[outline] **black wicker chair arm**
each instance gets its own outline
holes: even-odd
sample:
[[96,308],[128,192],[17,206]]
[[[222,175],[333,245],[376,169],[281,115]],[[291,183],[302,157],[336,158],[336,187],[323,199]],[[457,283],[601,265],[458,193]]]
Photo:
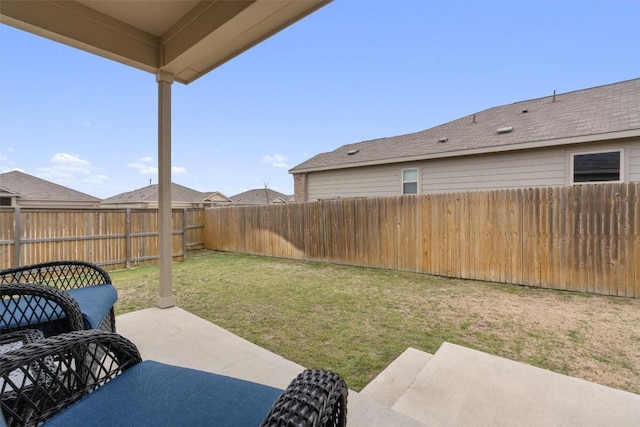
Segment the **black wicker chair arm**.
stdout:
[[345,381],[339,376],[333,372],[321,370],[305,370],[294,379],[273,406],[270,412],[262,423],[261,427],[342,427],[346,426],[348,388]]
[[[37,327],[41,329],[48,335],[49,329],[57,328],[63,331],[70,330],[84,330],[84,320],[77,302],[65,292],[57,288],[30,283],[11,283],[0,285],[0,307],[2,315],[0,319],[0,333],[32,328]],[[24,302],[19,304],[15,301],[22,297]]]
[[[61,411],[130,367],[142,361],[140,355],[134,344],[118,334],[97,330],[83,330],[53,336],[0,355],[0,391],[2,412],[8,425],[25,426],[38,425]],[[17,371],[21,380],[15,381]]]
[[[47,356],[53,356],[57,360],[61,360],[70,355],[77,359],[64,362],[69,364],[69,370],[75,370],[71,363],[81,359],[86,367],[89,362],[103,365],[103,374],[117,374],[141,361],[141,356],[135,344],[118,334],[93,329],[75,331],[50,337],[27,345],[22,348],[0,356],[0,375],[4,376],[7,372],[17,369],[27,364],[35,363]],[[93,350],[88,354],[89,345],[93,345]],[[109,360],[105,362],[105,354],[110,355]],[[62,356],[60,359],[55,356]]]
[[100,284],[112,283],[111,279],[107,271],[95,264],[83,261],[55,261],[53,262],[41,263],[18,267],[11,268],[0,270],[0,284],[11,283],[40,283],[66,290],[76,288]]
[[40,331],[35,329],[26,329],[22,330],[5,333],[0,334],[0,346],[13,343],[16,341],[20,341],[28,343],[43,339],[44,337]]

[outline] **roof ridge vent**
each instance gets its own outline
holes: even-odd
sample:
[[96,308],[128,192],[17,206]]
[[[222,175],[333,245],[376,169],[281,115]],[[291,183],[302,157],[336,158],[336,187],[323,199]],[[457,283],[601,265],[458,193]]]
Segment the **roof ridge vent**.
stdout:
[[513,126],[505,126],[497,129],[497,133],[500,134],[504,134],[509,133],[513,131]]
[[357,149],[352,149],[348,151],[347,152],[348,155],[353,155],[359,152],[361,150]]

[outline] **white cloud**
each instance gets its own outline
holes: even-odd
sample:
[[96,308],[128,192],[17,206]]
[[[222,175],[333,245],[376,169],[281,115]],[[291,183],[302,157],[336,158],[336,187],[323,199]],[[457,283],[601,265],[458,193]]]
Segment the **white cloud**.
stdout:
[[[10,160],[8,156],[2,153],[0,153],[0,173],[3,173],[11,171],[16,169],[14,166],[14,162]],[[8,151],[11,152],[10,148]]]
[[272,167],[281,168],[285,168],[285,169],[289,168],[289,166],[286,162],[286,158],[283,156],[279,154],[275,154],[273,155],[264,155],[262,159],[262,163],[270,164]]
[[148,167],[149,165],[139,162],[131,162],[133,163],[128,163],[127,166],[128,167],[135,169],[140,169]]
[[142,158],[138,159],[134,162],[126,164],[129,167],[135,169],[141,174],[146,175],[157,175],[158,171],[157,167],[152,164],[154,158],[147,156]]
[[[80,155],[64,152],[58,152],[50,157],[48,163],[28,171],[13,166],[14,162],[8,159],[5,154],[0,154],[0,161],[6,164],[0,165],[0,173],[16,170],[31,174],[43,179],[89,194],[93,194],[94,190],[109,181],[109,177],[103,174],[103,168],[100,166],[93,166],[91,162],[82,158]],[[6,162],[11,166],[7,167]]]
[[94,175],[84,180],[84,182],[90,183],[93,184],[101,184],[109,180],[109,179],[106,175],[98,174],[99,175]]
[[[135,161],[127,164],[128,168],[136,169],[140,174],[147,175],[158,175],[158,169],[153,163],[153,157],[146,156]],[[173,166],[171,170],[172,170],[172,175],[182,175],[187,173],[186,168],[179,166]]]
[[152,166],[148,166],[146,167],[137,169],[140,174],[147,175],[157,175],[158,173],[158,168]]
[[87,161],[80,158],[79,156],[66,153],[57,153],[50,159],[54,164],[71,165],[80,165],[87,166],[91,163]]
[[72,173],[59,168],[51,167],[43,167],[38,169],[40,173],[37,175],[45,179],[64,180],[72,180],[76,176]]
[[53,166],[40,168],[40,170],[53,176],[57,176],[65,178],[73,178],[74,175],[78,173],[88,175],[91,173],[90,169],[91,163],[79,157],[79,156],[67,153],[56,153],[50,160]]
[[4,173],[13,171],[17,171],[21,172],[26,173],[26,171],[20,168],[6,167],[0,167],[0,173]]

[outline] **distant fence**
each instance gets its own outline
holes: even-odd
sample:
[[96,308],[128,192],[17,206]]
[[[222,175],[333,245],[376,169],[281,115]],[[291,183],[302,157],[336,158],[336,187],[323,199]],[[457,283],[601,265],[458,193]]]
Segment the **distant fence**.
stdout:
[[[158,243],[158,218],[157,209],[64,209],[0,208],[0,268],[5,268],[54,260],[82,260],[97,263],[108,269],[126,268],[148,264],[157,264],[159,258]],[[172,213],[173,229],[172,236],[172,252],[174,260],[182,260],[188,250],[204,248],[204,210],[200,209],[174,209]]]
[[550,188],[540,188],[380,198],[347,199],[282,205],[205,210],[205,245],[209,249],[420,272],[446,276],[592,293],[640,298],[640,183],[627,183]]

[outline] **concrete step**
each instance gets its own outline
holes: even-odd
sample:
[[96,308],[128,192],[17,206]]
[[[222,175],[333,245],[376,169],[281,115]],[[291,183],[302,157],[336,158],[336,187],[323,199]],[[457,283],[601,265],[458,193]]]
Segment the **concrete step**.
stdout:
[[350,390],[348,396],[347,423],[349,427],[426,427],[426,425],[413,418],[395,411],[357,392]]
[[361,390],[360,395],[373,400],[387,407],[391,408],[394,404],[407,390],[411,385],[416,377],[424,368],[433,356],[431,354],[409,347],[401,355],[390,364],[375,378],[366,386]]
[[622,391],[549,371],[445,342],[406,391],[391,408],[431,426],[583,426],[640,426],[640,395]]
[[[180,308],[174,307],[162,310],[157,308],[146,309],[118,316],[116,321],[118,332],[133,341],[141,353],[143,358],[239,378],[284,389],[298,373],[302,371],[303,367],[276,354],[270,352]],[[350,390],[347,411],[349,427],[424,427],[423,423],[404,415]]]

